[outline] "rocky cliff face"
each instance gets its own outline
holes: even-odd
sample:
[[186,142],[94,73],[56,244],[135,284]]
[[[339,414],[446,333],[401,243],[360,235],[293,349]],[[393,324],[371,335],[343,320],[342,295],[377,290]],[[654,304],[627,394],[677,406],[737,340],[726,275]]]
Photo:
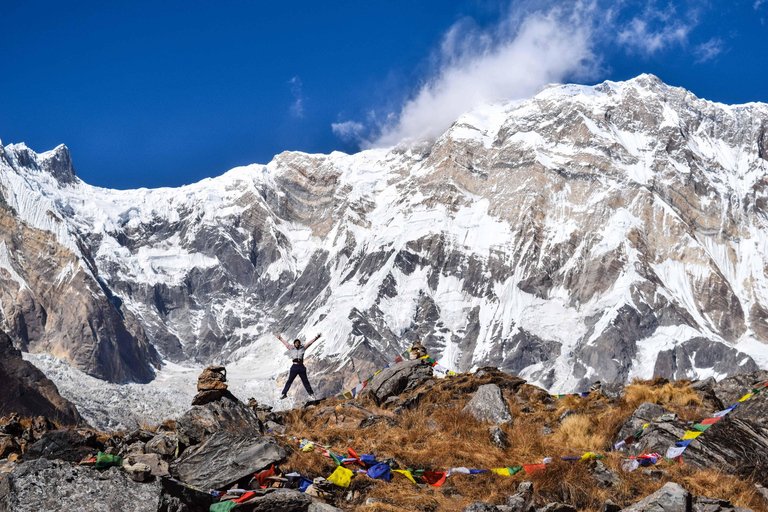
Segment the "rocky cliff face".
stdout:
[[[435,143],[366,151],[354,155],[282,153],[268,164],[237,168],[218,178],[175,189],[119,191],[92,188],[66,172],[41,169],[21,160],[25,148],[8,145],[0,177],[6,204],[33,228],[52,231],[61,245],[74,239],[105,297],[116,303],[135,347],[144,346],[141,331],[168,359],[208,362],[251,358],[260,375],[270,376],[285,370],[282,346],[272,339],[275,329],[292,337],[325,333],[309,359],[326,393],[353,385],[393,358],[418,337],[443,365],[460,371],[490,363],[558,392],[586,388],[591,381],[627,381],[635,377],[719,377],[768,365],[768,306],[766,209],[768,105],[729,106],[705,101],[646,74],[630,81],[593,86],[551,86],[528,101],[487,105],[463,116]],[[87,366],[94,372],[102,364],[95,359]]]
[[42,415],[53,419],[63,425],[73,426],[82,423],[82,419],[74,405],[61,397],[54,383],[45,377],[42,372],[29,363],[23,360],[19,351],[13,347],[11,340],[4,332],[0,331],[0,381],[3,385],[3,392],[0,396],[0,415],[5,416],[16,413],[23,417],[30,417]]

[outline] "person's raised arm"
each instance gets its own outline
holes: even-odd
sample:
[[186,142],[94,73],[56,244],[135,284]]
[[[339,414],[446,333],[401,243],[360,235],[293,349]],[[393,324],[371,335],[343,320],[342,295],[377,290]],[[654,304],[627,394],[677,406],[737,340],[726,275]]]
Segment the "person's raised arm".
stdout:
[[313,339],[308,342],[305,346],[307,349],[310,346],[321,337],[321,334],[317,334]]
[[291,348],[287,341],[283,339],[281,335],[279,333],[275,333],[277,337],[283,344],[286,348],[290,350]]

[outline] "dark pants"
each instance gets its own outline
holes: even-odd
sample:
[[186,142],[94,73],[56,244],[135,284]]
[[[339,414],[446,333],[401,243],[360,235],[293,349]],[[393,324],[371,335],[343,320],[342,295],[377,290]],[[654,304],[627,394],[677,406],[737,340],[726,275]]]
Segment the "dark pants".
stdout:
[[289,378],[284,387],[282,394],[286,395],[295,379],[298,375],[300,377],[305,389],[308,394],[312,395],[313,391],[307,377],[306,371],[306,367],[302,364],[293,364],[290,370]]

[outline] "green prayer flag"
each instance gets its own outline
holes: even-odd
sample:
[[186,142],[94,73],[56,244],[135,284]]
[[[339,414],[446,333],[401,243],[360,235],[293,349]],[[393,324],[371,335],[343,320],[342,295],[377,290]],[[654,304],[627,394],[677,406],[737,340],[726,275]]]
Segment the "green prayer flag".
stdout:
[[234,509],[237,504],[233,501],[229,500],[227,501],[221,502],[210,505],[209,510],[211,512],[228,512]]
[[695,424],[697,425],[693,425],[692,428],[693,429],[697,431],[702,432],[706,431],[711,425]]
[[338,456],[332,452],[328,451],[330,452],[328,452],[330,456],[338,466],[342,466],[342,462],[339,456]]
[[510,475],[511,476],[517,473],[523,469],[523,466],[517,466],[513,467],[508,467],[507,469]]
[[123,465],[123,458],[119,456],[115,455],[110,455],[99,451],[97,455],[97,459],[94,467],[97,469],[102,469],[107,468],[113,466],[118,466],[118,467]]

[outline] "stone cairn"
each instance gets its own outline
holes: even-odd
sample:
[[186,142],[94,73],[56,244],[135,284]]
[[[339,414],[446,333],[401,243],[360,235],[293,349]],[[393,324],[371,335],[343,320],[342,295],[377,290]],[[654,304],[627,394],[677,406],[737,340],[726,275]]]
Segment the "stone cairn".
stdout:
[[229,394],[227,390],[226,377],[226,369],[222,366],[212,366],[205,369],[198,378],[198,386],[197,384],[198,393],[192,401],[192,405],[203,405],[219,399]]

